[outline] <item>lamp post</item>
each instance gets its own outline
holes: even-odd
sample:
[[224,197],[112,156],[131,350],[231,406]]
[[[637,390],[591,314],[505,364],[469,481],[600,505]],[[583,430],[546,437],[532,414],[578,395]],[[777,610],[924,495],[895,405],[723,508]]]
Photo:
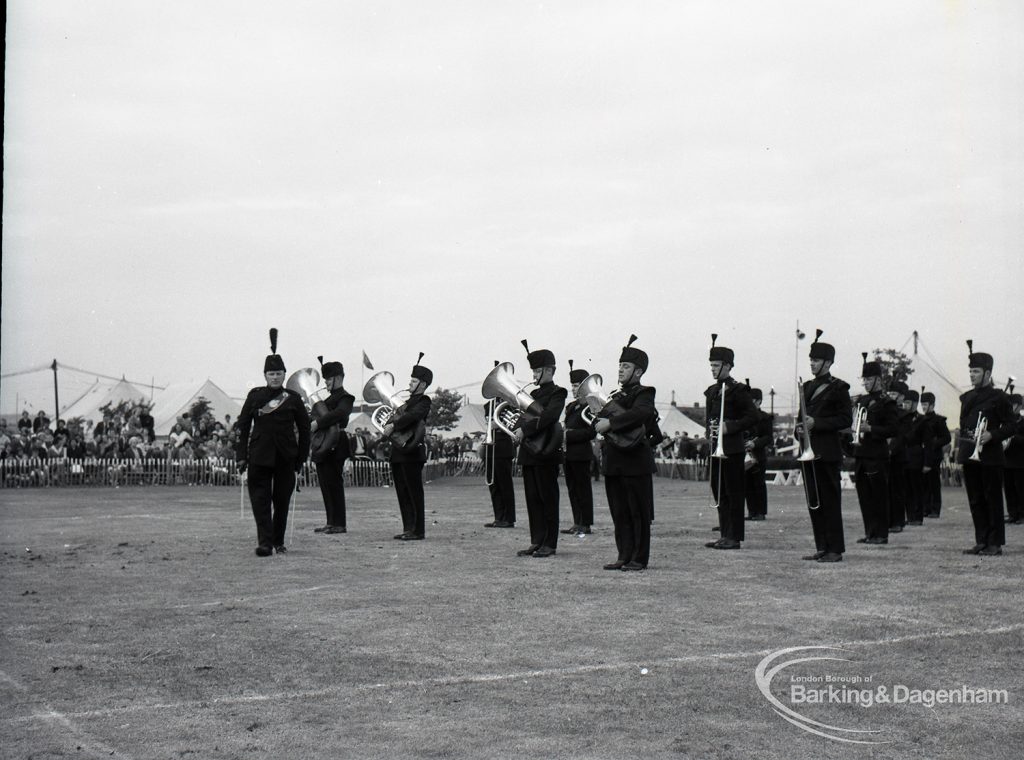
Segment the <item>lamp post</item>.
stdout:
[[774,417],[774,398],[776,394],[773,386],[772,386],[769,393],[770,399],[770,414]]

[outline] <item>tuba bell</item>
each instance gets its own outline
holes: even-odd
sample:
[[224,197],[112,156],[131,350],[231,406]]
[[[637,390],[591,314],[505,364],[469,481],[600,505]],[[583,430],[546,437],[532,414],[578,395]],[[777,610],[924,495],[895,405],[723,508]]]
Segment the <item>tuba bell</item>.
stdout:
[[321,379],[319,372],[312,368],[303,368],[293,373],[286,381],[285,387],[299,394],[308,412],[316,418],[327,412],[326,406],[322,406],[327,394],[325,389],[319,387]]
[[[587,424],[594,425],[598,417],[611,418],[622,412],[623,408],[614,398],[621,392],[618,388],[609,393],[604,390],[602,375],[595,373],[587,376],[580,384],[576,396],[577,400],[583,404],[580,415]],[[642,424],[635,427],[618,431],[609,431],[603,435],[607,441],[619,449],[628,450],[637,447],[646,436],[646,427]]]
[[[371,413],[371,422],[376,430],[382,434],[404,402],[400,391],[395,388],[393,374],[387,371],[382,371],[374,374],[365,384],[362,392],[363,400],[371,404],[381,404]],[[404,433],[392,432],[391,440],[401,445],[405,445],[413,436],[416,431],[408,431]]]

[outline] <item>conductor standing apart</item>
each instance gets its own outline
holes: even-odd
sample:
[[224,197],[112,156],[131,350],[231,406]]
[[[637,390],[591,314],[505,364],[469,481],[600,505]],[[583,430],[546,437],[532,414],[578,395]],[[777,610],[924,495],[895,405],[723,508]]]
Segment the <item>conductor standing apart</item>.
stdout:
[[271,354],[266,357],[264,367],[266,385],[249,391],[238,418],[238,439],[236,454],[239,472],[249,469],[248,488],[257,530],[257,555],[263,557],[287,551],[284,544],[290,500],[295,487],[296,475],[306,460],[310,445],[310,420],[300,395],[283,387],[286,372],[283,360],[276,352],[277,329],[270,328]]

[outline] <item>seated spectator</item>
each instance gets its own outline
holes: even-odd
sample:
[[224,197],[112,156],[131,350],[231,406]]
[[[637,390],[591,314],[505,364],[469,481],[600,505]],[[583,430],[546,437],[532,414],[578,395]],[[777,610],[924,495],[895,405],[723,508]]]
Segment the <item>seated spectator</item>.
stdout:
[[6,446],[11,440],[10,436],[8,433],[8,425],[7,420],[4,418],[0,420],[0,447]]
[[30,435],[33,431],[33,422],[28,411],[23,411],[21,417],[18,421],[17,426],[22,435]]
[[175,424],[169,436],[169,442],[173,450],[174,449],[178,449],[187,441],[191,441],[192,437],[191,434],[184,430],[182,425],[180,422]]
[[78,434],[73,434],[67,446],[67,456],[71,459],[83,459],[86,457],[87,453],[86,445],[83,439]]

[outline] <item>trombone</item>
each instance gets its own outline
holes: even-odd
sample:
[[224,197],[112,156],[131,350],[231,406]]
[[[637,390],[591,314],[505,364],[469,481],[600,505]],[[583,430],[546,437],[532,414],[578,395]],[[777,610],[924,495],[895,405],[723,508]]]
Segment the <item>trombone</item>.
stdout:
[[[725,419],[725,395],[727,387],[726,383],[722,382],[719,387],[720,413],[718,421],[711,421],[708,432],[716,438],[716,446],[711,458],[722,460],[727,459],[727,455],[724,450],[723,432]],[[719,462],[718,468],[717,488],[712,490],[715,501],[712,507],[718,510],[721,506],[722,474],[723,462]]]
[[[810,510],[817,510],[820,506],[820,490],[818,485],[816,471],[814,467],[816,456],[813,450],[810,435],[806,425],[806,411],[802,377],[797,377],[797,395],[799,407],[801,452],[797,459],[800,464],[806,499]],[[810,493],[807,481],[805,465],[810,461],[811,473],[814,481],[815,493],[815,499],[812,506],[811,502]]]
[[484,464],[485,484],[489,487],[493,485],[495,481],[495,453],[494,449],[495,441],[493,408],[497,406],[496,401],[492,400],[488,404],[492,409],[492,413],[487,414],[487,425],[484,443],[484,455],[485,459]]

